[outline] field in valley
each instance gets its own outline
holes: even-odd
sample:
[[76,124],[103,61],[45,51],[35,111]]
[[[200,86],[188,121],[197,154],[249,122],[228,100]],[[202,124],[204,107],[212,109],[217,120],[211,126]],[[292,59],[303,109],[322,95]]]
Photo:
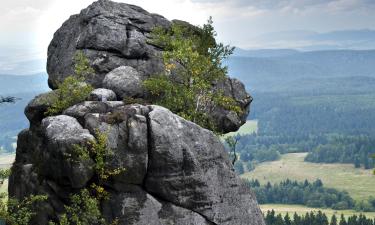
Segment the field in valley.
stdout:
[[[13,154],[8,154],[4,155],[0,155],[0,169],[9,168],[10,168],[15,158],[15,155]],[[0,193],[5,192],[7,192],[8,182],[8,180],[5,180],[3,184],[0,187]]]
[[325,186],[347,191],[355,200],[361,200],[368,199],[369,196],[375,196],[375,177],[372,172],[372,170],[356,169],[352,164],[321,164],[304,162],[304,158],[307,153],[294,153],[282,155],[281,160],[259,164],[254,171],[248,172],[242,175],[242,178],[251,179],[258,179],[262,185],[269,181],[272,183],[278,183],[288,178],[292,180],[304,181],[306,179],[313,181],[319,178],[322,180]]

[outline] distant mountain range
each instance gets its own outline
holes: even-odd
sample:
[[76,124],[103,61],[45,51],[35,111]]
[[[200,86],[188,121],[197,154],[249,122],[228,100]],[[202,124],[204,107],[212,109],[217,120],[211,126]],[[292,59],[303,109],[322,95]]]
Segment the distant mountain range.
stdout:
[[[329,95],[358,94],[375,93],[375,50],[336,50],[314,51],[304,51],[289,49],[268,49],[252,50],[236,49],[235,53],[225,62],[229,67],[229,74],[245,83],[246,87],[257,101],[260,95],[265,94],[277,97],[286,94],[295,96],[318,95]],[[14,96],[21,99],[14,104],[4,104],[0,106],[0,147],[10,150],[14,147],[15,137],[19,131],[27,127],[28,122],[23,112],[25,107],[30,100],[38,94],[48,91],[47,79],[48,77],[46,73],[37,73],[39,74],[17,76],[12,74],[4,75],[0,75],[0,95],[5,96]],[[259,102],[255,101],[252,105],[253,109],[260,107]]]
[[345,30],[322,33],[306,30],[297,30],[268,33],[251,38],[248,41],[248,47],[269,48],[275,49],[278,48],[290,48],[308,51],[340,49],[362,50],[375,49],[375,30],[365,29],[360,30]]
[[229,67],[230,75],[236,77],[245,82],[246,86],[250,91],[271,92],[285,91],[292,92],[301,89],[306,90],[310,88],[312,92],[319,90],[323,91],[322,87],[325,86],[324,91],[329,91],[333,92],[337,89],[345,87],[348,92],[355,88],[358,92],[362,87],[362,91],[372,91],[374,86],[370,86],[375,78],[375,50],[334,50],[305,52],[287,49],[249,50],[237,49],[234,55],[228,59],[226,63]]

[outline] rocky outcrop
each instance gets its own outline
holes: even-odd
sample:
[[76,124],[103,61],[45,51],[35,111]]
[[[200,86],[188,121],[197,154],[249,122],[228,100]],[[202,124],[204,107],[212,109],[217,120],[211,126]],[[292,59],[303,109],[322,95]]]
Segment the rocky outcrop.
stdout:
[[[159,74],[163,71],[162,50],[148,42],[151,30],[157,26],[166,28],[170,27],[171,22],[159,15],[152,14],[136,6],[112,2],[108,0],[99,0],[83,10],[77,15],[71,16],[56,33],[48,49],[47,69],[49,76],[49,86],[54,89],[68,76],[74,74],[74,64],[73,60],[77,50],[82,50],[89,59],[92,67],[95,69],[95,73],[87,77],[87,81],[97,88],[105,88],[113,90],[117,96],[118,100],[123,100],[124,97],[144,98],[146,94],[142,87],[142,82],[148,77]],[[223,90],[226,95],[234,98],[242,108],[242,113],[238,114],[218,107],[211,115],[217,127],[226,132],[236,131],[246,120],[249,111],[249,107],[252,99],[245,89],[242,83],[234,79],[227,77],[212,88]],[[183,23],[192,26],[185,22]]]
[[[95,168],[95,159],[89,157],[71,160],[78,146],[88,146],[90,142],[97,140],[99,132],[107,136],[107,146],[113,153],[113,157],[105,157],[105,163],[110,169],[125,168],[125,170],[101,183],[111,195],[101,201],[101,212],[107,220],[118,219],[120,225],[171,225],[264,225],[263,216],[257,204],[254,194],[246,187],[235,173],[226,151],[219,138],[211,132],[174,114],[165,108],[154,105],[127,104],[120,100],[125,97],[143,98],[142,81],[161,69],[160,49],[148,44],[146,40],[151,29],[157,25],[168,27],[171,23],[159,15],[151,14],[136,6],[101,0],[94,3],[78,15],[73,16],[57,31],[49,48],[48,61],[49,83],[53,87],[72,72],[72,59],[76,50],[83,49],[96,71],[88,81],[97,87],[90,95],[86,101],[76,104],[63,111],[62,115],[46,117],[46,111],[56,97],[56,90],[38,96],[29,103],[24,112],[30,122],[30,128],[21,132],[18,137],[16,158],[9,181],[9,195],[21,199],[32,194],[48,194],[48,200],[39,204],[37,214],[31,225],[44,225],[64,212],[64,205],[69,203],[69,196],[97,181],[99,175]],[[241,82],[229,78],[213,87],[236,99],[244,109],[244,114],[239,116],[223,109],[218,109],[212,116],[222,125],[224,130],[236,130],[245,120],[251,99]]]
[[55,218],[61,213],[69,195],[89,185],[90,181],[95,175],[92,159],[73,161],[68,157],[76,144],[84,145],[90,140],[94,140],[98,130],[108,135],[108,144],[115,156],[105,162],[112,168],[123,167],[127,170],[103,184],[110,193],[110,198],[102,203],[102,213],[108,220],[118,218],[121,224],[211,224],[264,225],[263,220],[254,195],[241,181],[236,175],[220,139],[210,131],[184,119],[159,106],[125,105],[114,102],[82,102],[65,111],[65,115],[44,118],[39,124],[22,132],[19,137],[16,160],[10,180],[9,191],[12,196],[21,198],[31,194],[46,193],[52,196],[42,207],[48,209],[38,213],[38,220],[33,224],[44,224],[40,222]]
[[147,43],[148,36],[152,29],[157,26],[161,26],[166,28],[170,26],[170,22],[162,16],[150,13],[137,6],[112,2],[107,0],[101,0],[94,3],[84,10],[78,15],[71,16],[55,34],[53,39],[48,49],[48,54],[47,71],[49,75],[49,85],[53,88],[57,87],[58,82],[62,82],[65,78],[74,73],[74,66],[73,59],[77,50],[83,50],[90,61],[95,70],[95,74],[91,76],[89,81],[96,87],[103,87],[102,82],[106,74],[121,66],[128,66],[132,67],[139,72],[140,78],[158,73],[162,70],[162,59],[158,56],[160,52],[156,47]]

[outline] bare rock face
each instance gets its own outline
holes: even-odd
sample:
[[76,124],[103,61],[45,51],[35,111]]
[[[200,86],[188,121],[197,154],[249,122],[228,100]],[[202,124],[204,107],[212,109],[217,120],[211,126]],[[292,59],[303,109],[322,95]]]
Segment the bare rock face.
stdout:
[[96,87],[103,87],[102,82],[106,74],[121,66],[130,66],[139,72],[141,77],[160,72],[163,68],[161,58],[157,56],[160,52],[153,46],[147,43],[148,35],[154,27],[161,26],[166,28],[170,26],[170,22],[163,17],[158,15],[149,13],[141,8],[136,6],[126,4],[116,3],[106,0],[101,0],[94,3],[87,8],[81,11],[80,15],[74,15],[69,18],[55,34],[48,50],[48,54],[47,71],[49,75],[49,85],[53,88],[57,88],[57,83],[62,81],[74,72],[74,66],[73,59],[77,50],[83,50],[89,59],[96,72],[89,81]]
[[[11,196],[19,198],[25,197],[29,194],[47,194],[52,197],[41,206],[46,209],[38,212],[37,219],[33,224],[46,224],[45,221],[56,218],[61,213],[70,193],[89,186],[91,178],[95,176],[92,158],[73,162],[67,156],[77,143],[83,145],[88,141],[95,139],[98,130],[108,135],[108,146],[113,152],[115,157],[107,159],[106,163],[113,168],[123,167],[127,170],[103,184],[110,193],[110,199],[102,201],[102,212],[105,218],[109,220],[117,218],[121,225],[161,224],[183,224],[205,225],[212,224],[233,225],[264,225],[263,218],[254,195],[236,175],[230,162],[228,155],[218,137],[211,132],[174,114],[167,109],[159,106],[125,105],[108,102],[107,112],[100,107],[87,107],[81,110],[81,114],[74,113],[44,118],[39,125],[20,133],[16,159],[8,190]],[[103,102],[85,102],[71,107],[71,112],[85,105],[103,104]],[[112,119],[116,114],[116,120]],[[32,145],[27,143],[32,141]]]
[[109,73],[105,76],[103,82],[103,86],[108,89],[114,90],[117,95],[122,98],[128,97],[132,97],[134,98],[143,96],[142,80],[140,75],[137,70],[131,67],[127,66],[122,66],[115,69]]
[[[105,157],[105,163],[110,169],[125,168],[122,172],[103,182],[103,186],[110,194],[108,199],[103,199],[100,205],[103,217],[108,220],[118,219],[120,225],[264,225],[263,217],[253,193],[246,187],[235,173],[228,156],[219,138],[211,132],[174,114],[163,107],[152,105],[126,104],[121,100],[125,97],[141,97],[145,94],[142,89],[142,81],[162,69],[161,50],[147,43],[148,34],[156,25],[169,27],[171,23],[161,16],[148,13],[139,7],[105,0],[99,0],[77,15],[72,16],[56,33],[48,51],[48,63],[49,83],[53,88],[73,71],[73,58],[76,51],[82,49],[89,59],[96,72],[88,81],[97,87],[86,101],[74,105],[66,109],[61,115],[46,117],[45,113],[56,96],[56,90],[38,96],[27,105],[25,113],[30,122],[30,127],[19,134],[15,161],[9,181],[9,193],[11,197],[22,199],[32,194],[41,194],[48,195],[48,200],[40,204],[31,225],[46,225],[51,220],[56,220],[64,211],[64,205],[69,204],[69,196],[84,188],[89,188],[98,178],[94,158],[74,159],[70,157],[76,149],[77,145],[82,146],[98,139],[98,132],[107,135],[107,146],[113,153],[113,157]],[[212,87],[236,99],[244,110],[243,115],[238,116],[233,112],[219,109],[212,115],[225,131],[237,130],[246,119],[251,98],[246,92],[242,82],[228,78]]]
[[[145,98],[145,92],[142,87],[142,82],[148,77],[159,74],[163,71],[162,49],[151,45],[148,41],[151,30],[157,26],[167,28],[171,26],[171,22],[159,15],[149,13],[139,7],[122,3],[117,3],[106,0],[99,0],[80,12],[80,14],[71,16],[56,33],[48,49],[47,69],[49,76],[49,84],[52,89],[56,89],[58,84],[74,72],[74,56],[77,50],[82,50],[89,59],[92,67],[95,69],[95,73],[88,77],[87,81],[97,88],[112,89],[116,94],[119,101],[126,97]],[[242,112],[239,116],[234,112],[218,107],[211,115],[216,126],[225,133],[238,130],[246,121],[252,99],[241,82],[229,77],[217,84],[212,88],[223,90],[226,95],[234,98],[240,105]]]

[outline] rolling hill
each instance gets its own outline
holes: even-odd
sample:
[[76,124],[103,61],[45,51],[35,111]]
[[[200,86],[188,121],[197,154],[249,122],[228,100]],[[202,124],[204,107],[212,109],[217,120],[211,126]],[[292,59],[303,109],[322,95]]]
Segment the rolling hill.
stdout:
[[[375,50],[358,51],[356,50],[337,50],[325,51],[303,52],[280,50],[267,50],[272,53],[265,54],[265,50],[252,50],[248,51],[240,50],[241,55],[247,55],[246,57],[242,56],[234,56],[229,58],[226,62],[229,68],[229,74],[243,81],[248,89],[253,92],[275,92],[288,90],[293,91],[305,86],[304,83],[308,83],[310,88],[320,88],[321,83],[336,83],[355,81],[352,87],[366,85],[368,79],[375,78]],[[347,90],[352,89],[349,86]],[[348,78],[346,81],[342,79]]]

